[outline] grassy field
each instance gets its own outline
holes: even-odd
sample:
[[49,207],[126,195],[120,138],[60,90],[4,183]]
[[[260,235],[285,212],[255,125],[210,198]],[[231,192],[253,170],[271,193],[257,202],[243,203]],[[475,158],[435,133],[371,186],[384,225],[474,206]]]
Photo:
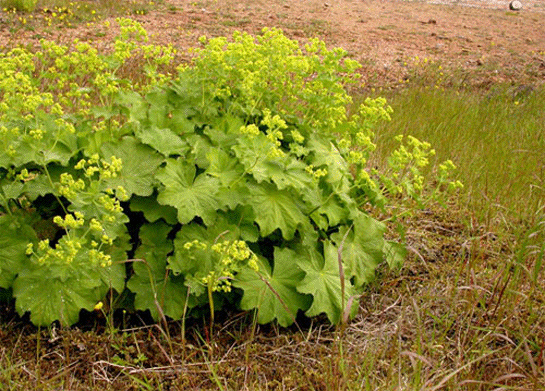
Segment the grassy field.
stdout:
[[384,124],[377,130],[379,150],[388,150],[394,147],[393,139],[396,134],[409,134],[431,143],[436,150],[438,160],[452,159],[458,165],[458,177],[465,185],[461,200],[477,219],[485,224],[489,229],[496,230],[501,227],[518,230],[517,226],[526,222],[536,223],[544,205],[545,193],[545,131],[543,127],[545,96],[543,89],[534,90],[526,86],[501,86],[489,91],[466,91],[453,88],[439,89],[415,86],[390,94],[389,101],[395,112],[391,123]]
[[[433,203],[420,210],[403,198],[393,211],[404,212],[399,219],[409,253],[401,270],[380,269],[377,279],[364,293],[358,316],[344,328],[331,327],[322,319],[301,319],[298,325],[288,329],[256,325],[252,314],[228,313],[220,315],[213,330],[203,321],[193,320],[183,325],[178,322],[146,325],[140,314],[115,313],[87,314],[78,326],[70,329],[37,329],[14,315],[12,302],[0,304],[0,390],[184,390],[188,389],[255,390],[534,390],[545,389],[545,288],[543,264],[545,253],[545,90],[538,86],[503,86],[485,90],[435,85],[424,78],[407,82],[403,88],[368,93],[386,97],[394,110],[391,121],[376,128],[378,150],[373,166],[386,170],[385,158],[395,146],[394,137],[404,133],[432,143],[438,162],[450,158],[458,167],[456,175],[465,187],[442,204]],[[391,236],[400,235],[393,226]]]

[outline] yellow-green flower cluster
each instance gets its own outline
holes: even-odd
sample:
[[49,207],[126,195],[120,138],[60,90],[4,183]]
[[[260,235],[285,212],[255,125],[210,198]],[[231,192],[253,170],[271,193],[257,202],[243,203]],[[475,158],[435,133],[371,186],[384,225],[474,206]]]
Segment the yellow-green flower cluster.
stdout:
[[270,109],[267,108],[263,110],[263,119],[261,120],[261,124],[267,126],[269,129],[274,130],[278,130],[287,129],[288,127],[285,121],[277,114],[273,116]]
[[141,43],[148,42],[149,38],[146,30],[142,26],[141,24],[134,20],[126,18],[117,18],[116,21],[120,27],[120,31],[119,40],[128,41],[135,41]]
[[180,72],[198,72],[197,78],[203,81],[203,87],[215,97],[234,99],[243,113],[263,112],[266,107],[281,115],[297,115],[303,122],[303,126],[332,132],[347,120],[346,106],[351,103],[352,99],[345,89],[345,85],[356,81],[357,77],[353,71],[360,66],[357,62],[346,58],[347,52],[341,49],[328,50],[324,42],[317,39],[312,40],[306,47],[306,53],[301,49],[297,41],[288,39],[279,29],[264,29],[261,35],[255,38],[248,34],[237,32],[233,34],[231,43],[227,38],[200,39],[206,47],[195,51],[194,68],[179,68]]
[[[213,270],[206,276],[201,279],[202,283],[210,286],[213,291],[218,291],[231,292],[231,281],[234,277],[234,275],[241,267],[246,265],[254,270],[258,271],[258,259],[255,253],[250,250],[246,242],[241,240],[230,241],[226,240],[221,242],[213,244],[210,248],[212,251],[219,255],[219,260],[216,266],[215,270]],[[197,243],[193,242],[185,243],[191,244],[190,249],[195,245],[199,245],[197,240]]]
[[[414,137],[409,135],[407,144],[408,148],[404,145],[402,145],[392,153],[390,160],[390,166],[395,170],[400,170],[410,165],[415,165],[418,169],[429,165],[429,157],[435,156],[435,151],[428,142],[423,142]],[[396,141],[401,143],[403,140],[403,135],[396,136]]]
[[[402,144],[391,155],[388,160],[389,167],[392,171],[390,175],[381,175],[382,180],[389,192],[393,195],[400,194],[405,191],[410,197],[417,198],[423,189],[425,179],[421,169],[429,165],[429,158],[435,155],[435,150],[431,149],[431,144],[421,141],[412,136],[407,136],[407,146]],[[395,140],[401,143],[404,137],[400,134]]]
[[281,142],[284,138],[283,129],[287,129],[288,127],[285,121],[277,114],[273,116],[269,109],[264,109],[263,112],[264,117],[261,121],[261,125],[267,126],[266,135],[267,139],[271,142],[274,147],[269,150],[268,157],[273,159],[278,158],[284,157],[285,153],[280,149]]
[[75,197],[78,193],[83,191],[86,187],[85,181],[81,178],[76,180],[74,178],[71,174],[65,173],[61,173],[60,180],[58,188],[58,193],[62,196],[66,197],[67,199],[71,199]]
[[62,228],[66,230],[79,228],[83,226],[85,222],[83,214],[79,212],[75,212],[74,214],[68,214],[63,218],[60,216],[54,216],[53,222]]
[[32,244],[28,244],[26,253],[34,258],[38,265],[70,265],[76,260],[82,249],[82,242],[76,238],[70,238],[67,236],[63,236],[55,246],[55,248],[50,247],[49,239],[41,240],[38,244],[36,252],[35,253]]
[[318,181],[321,178],[326,176],[328,172],[326,168],[315,168],[314,165],[308,165],[305,169],[307,173],[308,173],[313,176],[314,179]]
[[460,181],[451,181],[449,177],[455,168],[455,165],[449,160],[439,164],[436,177],[436,182],[432,185],[430,182],[430,188],[428,192],[423,191],[426,183],[425,170],[430,164],[430,158],[435,156],[435,151],[429,143],[421,141],[410,135],[406,137],[406,143],[402,144],[405,138],[402,134],[396,137],[396,141],[402,143],[391,155],[388,160],[388,164],[390,169],[390,173],[380,173],[375,170],[372,172],[380,178],[380,182],[391,195],[398,195],[405,194],[411,199],[420,203],[424,202],[423,195],[427,195],[427,200],[440,199],[442,190],[444,190],[443,185],[446,185],[446,190],[451,191],[464,187]]
[[50,246],[49,239],[42,240],[38,243],[36,251],[34,251],[34,246],[31,242],[27,246],[26,254],[32,256],[35,261],[38,265],[72,265],[75,261],[79,262],[83,262],[102,267],[107,267],[111,266],[112,262],[111,256],[97,249],[92,249],[88,250],[85,246],[85,241],[82,237],[71,238],[64,236],[59,241],[54,248]]
[[[66,239],[61,247],[52,250],[48,249],[45,253],[38,257],[39,262],[43,263],[52,259],[58,259],[65,258],[71,262],[76,255],[72,253],[74,248],[71,241],[75,240],[79,244],[76,246],[86,245],[87,257],[93,262],[99,265],[111,265],[111,259],[100,251],[103,245],[112,246],[116,236],[115,231],[116,222],[122,221],[123,211],[119,200],[128,200],[128,195],[124,188],[119,185],[116,189],[108,188],[104,190],[100,183],[105,179],[115,177],[122,167],[120,158],[112,157],[110,162],[102,161],[97,154],[87,159],[82,159],[76,164],[75,169],[84,171],[84,178],[75,179],[72,174],[61,173],[57,187],[58,195],[66,197],[72,203],[72,207],[80,208],[84,211],[89,207],[95,216],[86,222],[84,213],[77,211],[72,214],[67,213],[64,217],[58,216],[54,217],[54,223],[64,230]],[[28,172],[21,172],[20,176],[23,181],[31,176]],[[91,197],[93,199],[92,206],[87,206]]]
[[[26,253],[31,256],[40,265],[69,265],[74,263],[74,261],[83,262],[104,267],[111,266],[112,262],[111,256],[105,253],[100,249],[105,245],[109,246],[113,245],[113,239],[104,233],[104,229],[101,223],[97,219],[93,218],[87,222],[81,212],[75,212],[72,214],[67,214],[63,217],[55,216],[52,221],[66,232],[54,247],[51,246],[49,239],[45,239],[38,242],[36,251],[34,251],[34,246],[31,242],[27,247]],[[98,242],[91,238],[97,238]]]
[[240,127],[239,132],[242,134],[247,135],[251,138],[252,138],[260,134],[261,133],[257,125],[253,124],[250,124]]
[[110,163],[100,159],[98,154],[94,154],[88,159],[82,159],[73,167],[77,170],[84,170],[86,178],[93,178],[96,173],[100,175],[97,177],[101,180],[111,178],[116,178],[118,174],[122,169],[122,160],[112,155]]
[[298,131],[297,130],[293,130],[291,131],[291,135],[292,137],[294,142],[299,144],[303,144],[305,140],[304,136]]
[[451,160],[447,160],[439,165],[437,175],[439,184],[447,184],[447,191],[454,191],[463,188],[463,184],[460,180],[453,181],[449,179],[453,171],[456,170],[456,166],[454,164]]
[[89,249],[89,261],[93,264],[99,265],[104,268],[112,265],[112,260],[111,256],[95,249],[91,249],[90,251]]
[[115,190],[110,188],[106,189],[106,193],[113,196],[114,194],[117,199],[118,199],[122,201],[128,201],[130,197],[129,196],[125,188],[121,186],[117,186]]
[[25,182],[29,181],[35,178],[36,176],[36,174],[35,173],[31,173],[27,170],[29,169],[24,168],[16,175],[16,179],[20,181]]
[[190,242],[186,242],[183,247],[184,249],[188,250],[195,249],[202,250],[206,250],[208,247],[209,246],[205,243],[198,240],[194,240]]
[[[175,51],[172,45],[165,46],[149,45],[141,46],[141,43],[148,40],[146,31],[136,22],[126,19],[117,19],[121,27],[121,32],[115,43],[114,52],[110,54],[102,54],[88,43],[83,43],[76,39],[69,45],[62,45],[41,39],[39,49],[34,51],[24,48],[15,48],[6,53],[0,53],[0,122],[15,116],[24,118],[29,121],[33,119],[37,110],[43,110],[58,116],[60,121],[65,121],[63,117],[65,111],[86,115],[90,114],[90,107],[99,103],[105,105],[111,104],[113,95],[131,82],[118,76],[124,65],[130,58],[143,58],[147,61],[143,70],[148,77],[143,83],[140,76],[143,72],[138,72],[139,83],[132,83],[137,90],[148,90],[150,85],[164,82],[170,76],[160,72],[159,67],[165,68],[174,59]],[[71,123],[66,120],[66,124],[56,124],[70,131]],[[43,134],[36,132],[30,136],[40,139]],[[2,142],[7,151],[11,143]]]
[[[142,58],[147,61],[144,67],[144,71],[148,79],[146,83],[139,84],[139,88],[144,91],[158,84],[162,84],[168,80],[169,76],[158,72],[158,67],[170,65],[176,53],[175,48],[170,44],[165,46],[153,45],[144,45],[149,39],[147,32],[139,23],[130,19],[122,18],[115,19],[120,26],[120,36],[115,40],[113,58],[121,64],[126,63],[130,59],[135,59]],[[101,81],[102,85],[107,80]]]

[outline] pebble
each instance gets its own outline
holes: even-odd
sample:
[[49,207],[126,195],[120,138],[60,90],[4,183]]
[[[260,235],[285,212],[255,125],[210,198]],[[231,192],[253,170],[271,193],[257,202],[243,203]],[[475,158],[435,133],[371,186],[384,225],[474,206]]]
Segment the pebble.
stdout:
[[519,1],[511,1],[509,5],[510,10],[513,10],[517,11],[521,9],[522,9],[522,3]]

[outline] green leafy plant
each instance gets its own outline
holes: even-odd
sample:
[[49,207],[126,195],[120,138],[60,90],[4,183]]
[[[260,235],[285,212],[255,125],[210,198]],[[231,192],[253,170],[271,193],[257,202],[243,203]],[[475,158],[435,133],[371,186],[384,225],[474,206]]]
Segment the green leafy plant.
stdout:
[[[374,149],[372,127],[377,121],[389,119],[390,110],[383,99],[368,99],[351,113],[347,108],[352,102],[346,86],[357,82],[357,64],[340,49],[328,50],[323,42],[314,39],[304,49],[276,29],[266,30],[258,38],[236,32],[232,38],[203,39],[203,47],[195,50],[192,64],[180,66],[173,80],[159,70],[172,60],[172,49],[146,45],[146,31],[130,20],[120,20],[121,34],[110,55],[101,55],[87,45],[75,42],[72,49],[43,41],[41,51],[34,54],[18,48],[4,55],[0,113],[0,133],[3,149],[0,159],[0,243],[0,288],[12,288],[19,313],[30,312],[34,324],[45,325],[57,320],[66,325],[76,323],[80,309],[91,311],[107,292],[133,291],[136,310],[149,310],[153,317],[179,319],[192,310],[208,304],[212,322],[216,310],[236,302],[244,310],[256,310],[261,324],[276,320],[282,327],[292,324],[300,311],[311,317],[324,313],[332,323],[339,323],[355,313],[359,294],[381,262],[398,263],[401,256],[398,245],[384,239],[385,225],[368,215],[363,208],[384,205],[381,185],[368,173],[367,160]],[[120,79],[123,67],[134,58],[145,59],[145,79]],[[58,71],[62,76],[51,88],[45,81]]]
[[18,11],[29,12],[33,12],[35,9],[37,4],[37,0],[7,0],[2,2],[2,6],[6,9],[12,9]]

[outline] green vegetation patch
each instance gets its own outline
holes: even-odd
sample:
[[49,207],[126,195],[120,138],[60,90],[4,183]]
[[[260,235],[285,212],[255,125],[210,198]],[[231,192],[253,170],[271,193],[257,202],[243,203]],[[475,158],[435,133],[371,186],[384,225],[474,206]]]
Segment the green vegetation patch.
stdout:
[[[359,295],[382,261],[398,266],[403,252],[397,244],[384,239],[386,227],[363,210],[388,205],[387,193],[420,199],[424,186],[422,173],[433,153],[430,146],[413,138],[390,157],[395,172],[388,177],[366,167],[374,147],[372,126],[389,118],[390,109],[384,99],[366,99],[356,110],[348,111],[353,101],[345,88],[358,80],[355,70],[360,66],[340,49],[328,50],[322,41],[312,40],[303,48],[274,28],[257,37],[236,32],[231,38],[204,39],[191,64],[179,66],[176,76],[165,72],[172,67],[173,48],[147,45],[147,34],[138,23],[120,18],[121,33],[111,54],[100,54],[92,46],[75,41],[70,48],[43,41],[38,52],[18,48],[1,54],[0,155],[0,288],[12,289],[19,314],[28,313],[35,325],[76,324],[81,310],[99,310],[109,291],[115,298],[130,290],[136,310],[149,310],[153,317],[179,319],[203,306],[209,309],[212,322],[217,309],[237,303],[242,310],[256,310],[259,323],[277,322],[283,327],[293,323],[299,311],[309,316],[324,314],[335,324],[355,314]],[[446,174],[438,176],[438,187],[457,187]],[[124,75],[130,64],[140,64],[134,78]]]

